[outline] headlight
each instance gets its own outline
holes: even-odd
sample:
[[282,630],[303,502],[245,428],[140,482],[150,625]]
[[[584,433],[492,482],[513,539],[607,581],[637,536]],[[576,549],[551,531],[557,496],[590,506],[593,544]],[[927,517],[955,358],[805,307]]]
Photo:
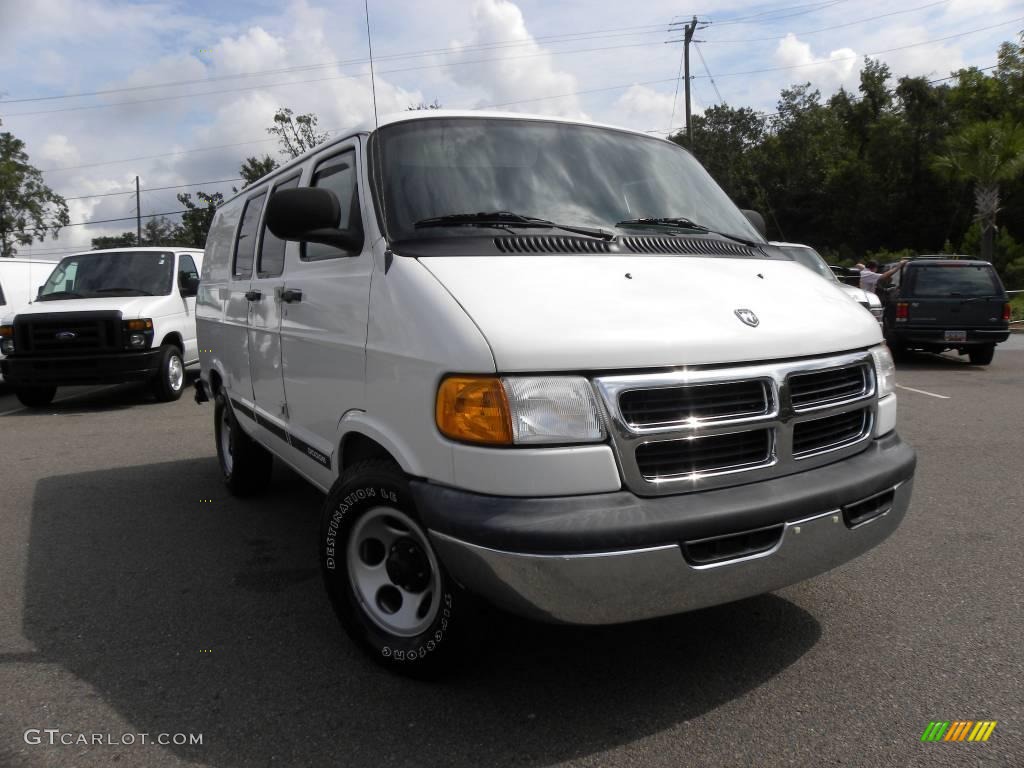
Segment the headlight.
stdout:
[[895,392],[895,365],[891,354],[885,343],[870,349],[874,363],[878,394],[879,399]]
[[435,417],[438,428],[447,437],[462,441],[493,445],[583,443],[603,440],[605,434],[602,420],[587,380],[581,377],[466,377],[449,377],[443,381],[438,392]]
[[129,346],[136,348],[141,348],[146,346],[146,338],[144,334],[136,332],[137,333],[131,333],[129,337]]
[[122,322],[124,346],[129,349],[139,349],[148,348],[151,344],[154,331],[154,327],[152,319],[146,318],[126,320]]
[[12,325],[0,325],[0,354],[9,355],[14,353],[14,329]]

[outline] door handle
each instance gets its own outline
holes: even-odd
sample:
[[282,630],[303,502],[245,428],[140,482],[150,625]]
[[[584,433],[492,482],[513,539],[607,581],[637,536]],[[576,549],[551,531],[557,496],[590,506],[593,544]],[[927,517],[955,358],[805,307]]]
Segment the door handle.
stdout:
[[262,292],[259,290],[249,290],[244,294],[246,299],[251,302],[255,301],[259,301],[262,297]]
[[287,289],[287,288],[280,291],[280,298],[282,302],[292,303],[301,301],[303,294],[301,289]]

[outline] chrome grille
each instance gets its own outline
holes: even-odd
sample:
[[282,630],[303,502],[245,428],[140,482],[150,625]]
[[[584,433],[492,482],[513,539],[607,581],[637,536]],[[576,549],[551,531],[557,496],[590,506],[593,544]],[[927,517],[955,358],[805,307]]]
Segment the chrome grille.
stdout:
[[619,395],[619,407],[626,424],[636,428],[658,427],[683,424],[692,419],[704,420],[738,418],[763,415],[769,412],[771,405],[770,391],[768,381],[750,381],[728,382],[681,387],[627,390]]
[[825,417],[808,420],[796,423],[793,428],[793,456],[797,458],[832,450],[858,440],[863,436],[870,423],[870,414],[866,408]]
[[627,487],[641,495],[674,494],[728,486],[798,472],[852,455],[866,448],[873,426],[876,407],[874,370],[869,351],[816,358],[747,365],[687,368],[663,373],[595,377],[594,384],[611,430],[612,444]]
[[820,371],[792,374],[788,381],[791,401],[795,410],[804,410],[823,406],[861,396],[866,393],[870,385],[870,373],[866,363]]
[[770,430],[762,429],[717,435],[651,442],[638,446],[635,454],[638,467],[642,475],[649,480],[654,480],[728,471],[734,471],[747,467],[762,465],[770,460],[772,448]]

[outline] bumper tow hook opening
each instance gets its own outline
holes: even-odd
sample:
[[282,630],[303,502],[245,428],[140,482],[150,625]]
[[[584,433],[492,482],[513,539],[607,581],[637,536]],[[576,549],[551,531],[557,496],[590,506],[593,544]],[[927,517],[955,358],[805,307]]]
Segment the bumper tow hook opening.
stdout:
[[893,488],[842,508],[844,521],[848,528],[854,528],[864,524],[886,513],[892,508],[895,495],[895,488]]
[[685,560],[692,566],[706,566],[743,558],[767,552],[776,547],[783,534],[784,525],[779,525],[722,536],[684,542],[682,548]]

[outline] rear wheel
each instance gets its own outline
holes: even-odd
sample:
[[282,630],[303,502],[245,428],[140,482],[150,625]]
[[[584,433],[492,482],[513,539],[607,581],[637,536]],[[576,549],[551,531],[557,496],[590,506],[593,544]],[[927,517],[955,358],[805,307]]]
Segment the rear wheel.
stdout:
[[968,353],[970,362],[975,365],[987,365],[991,363],[994,357],[995,345],[991,344],[968,348]]
[[273,458],[269,452],[245,433],[238,424],[224,391],[220,390],[216,394],[214,412],[217,453],[223,480],[233,495],[242,496],[250,495],[266,487],[271,477]]
[[51,403],[55,395],[57,387],[53,386],[47,387],[19,387],[15,389],[15,394],[17,398],[24,406],[32,408],[45,407]]
[[184,390],[185,384],[185,374],[182,351],[174,344],[161,346],[161,354],[158,374],[153,384],[153,392],[158,400],[164,402],[174,401],[180,398]]
[[353,640],[377,662],[397,672],[414,676],[433,676],[459,658],[457,641],[466,624],[468,605],[464,595],[441,565],[425,529],[420,525],[404,473],[389,460],[360,462],[347,469],[335,483],[324,504],[320,534],[321,567],[328,594],[342,626]]

